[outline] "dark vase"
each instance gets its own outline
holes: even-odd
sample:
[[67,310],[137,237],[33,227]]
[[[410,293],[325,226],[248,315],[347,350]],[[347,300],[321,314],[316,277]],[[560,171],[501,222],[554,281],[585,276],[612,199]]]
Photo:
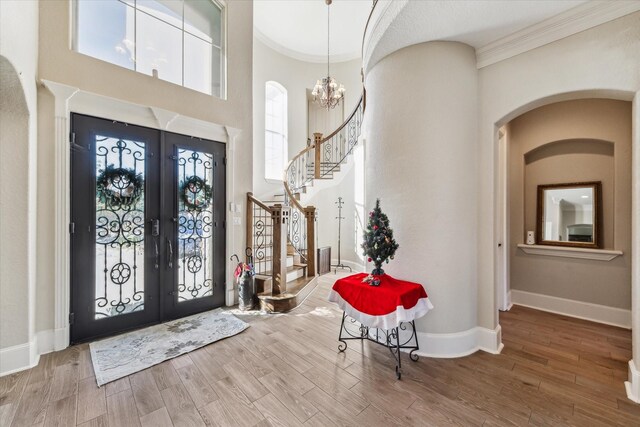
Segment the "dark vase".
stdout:
[[242,275],[238,286],[239,302],[239,309],[243,311],[253,309],[254,305],[255,291],[255,279],[250,273],[245,271]]
[[371,274],[374,276],[384,275],[384,271],[381,267],[381,264],[376,264]]

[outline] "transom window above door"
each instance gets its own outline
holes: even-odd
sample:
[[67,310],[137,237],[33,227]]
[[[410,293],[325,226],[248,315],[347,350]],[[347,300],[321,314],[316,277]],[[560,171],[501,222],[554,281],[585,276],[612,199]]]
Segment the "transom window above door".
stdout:
[[225,99],[224,80],[224,7],[213,0],[74,0],[74,33],[73,46],[75,51],[126,68],[201,92]]

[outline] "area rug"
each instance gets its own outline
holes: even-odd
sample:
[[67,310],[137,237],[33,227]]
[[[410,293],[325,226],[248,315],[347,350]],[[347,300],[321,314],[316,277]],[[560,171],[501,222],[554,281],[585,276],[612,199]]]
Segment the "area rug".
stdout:
[[97,383],[100,386],[204,346],[214,342],[237,334],[248,328],[248,324],[229,313],[218,309],[134,331],[99,341],[90,344],[90,350]]

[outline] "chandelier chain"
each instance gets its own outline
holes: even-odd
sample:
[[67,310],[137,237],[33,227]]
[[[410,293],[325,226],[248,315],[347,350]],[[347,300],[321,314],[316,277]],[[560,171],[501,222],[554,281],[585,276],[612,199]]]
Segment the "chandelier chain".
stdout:
[[327,5],[327,76],[330,76],[330,6],[331,2],[328,2]]
[[330,73],[330,5],[332,4],[332,0],[325,0],[327,7],[327,75],[320,80],[317,80],[312,92],[314,102],[323,107],[331,109],[337,106],[343,98],[345,90],[343,85],[337,83]]

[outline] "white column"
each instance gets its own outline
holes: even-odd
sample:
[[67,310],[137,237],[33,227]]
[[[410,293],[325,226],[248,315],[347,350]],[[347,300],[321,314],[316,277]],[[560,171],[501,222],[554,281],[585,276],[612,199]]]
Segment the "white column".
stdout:
[[53,255],[55,259],[55,283],[54,340],[54,350],[60,350],[69,346],[69,316],[70,294],[70,239],[69,234],[70,212],[70,148],[69,137],[70,133],[69,112],[69,100],[77,93],[79,89],[43,79],[44,86],[54,95],[55,109],[54,113],[55,121],[55,202],[54,208],[55,226],[55,251]]
[[632,358],[629,362],[629,379],[625,384],[628,398],[640,404],[640,288],[640,91],[635,94],[633,102],[632,125],[633,129],[632,142],[632,253],[632,279]]
[[236,233],[237,224],[234,224],[234,219],[237,215],[242,218],[237,211],[242,209],[242,198],[236,197],[235,190],[235,164],[236,144],[237,138],[242,132],[238,129],[226,126],[227,138],[226,154],[227,158],[226,171],[226,192],[227,196],[226,233],[226,262],[227,270],[225,275],[226,279],[226,305],[231,306],[235,304],[234,280],[233,271],[235,263],[230,260],[231,255],[235,253],[242,259],[244,252],[243,244],[236,242],[237,238],[242,238],[241,233]]
[[400,247],[393,261],[383,267],[391,276],[422,283],[436,308],[416,322],[422,353],[432,356],[452,357],[471,353],[481,348],[494,352],[499,351],[499,331],[477,328],[477,278],[478,234],[478,225],[477,167],[478,137],[478,89],[475,51],[471,46],[452,42],[429,42],[415,45],[396,51],[376,64],[367,74],[367,133],[366,203],[365,218],[378,197],[390,221]]

